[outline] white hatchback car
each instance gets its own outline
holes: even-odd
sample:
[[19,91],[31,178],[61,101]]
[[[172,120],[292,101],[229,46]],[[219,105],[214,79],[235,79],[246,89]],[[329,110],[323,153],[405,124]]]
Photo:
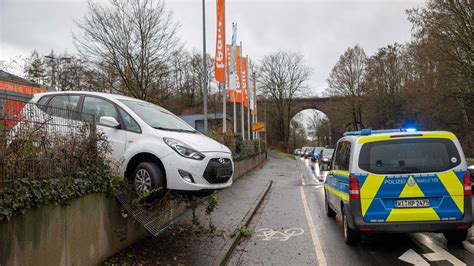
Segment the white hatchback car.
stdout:
[[158,188],[181,191],[194,191],[204,195],[231,186],[234,169],[230,148],[200,133],[178,117],[161,107],[147,102],[124,96],[104,93],[75,91],[73,92],[55,92],[35,94],[30,102],[41,106],[62,108],[95,115],[97,128],[99,132],[105,133],[111,145],[112,150],[108,157],[111,162],[118,166],[118,173],[133,183],[137,192],[143,194]]

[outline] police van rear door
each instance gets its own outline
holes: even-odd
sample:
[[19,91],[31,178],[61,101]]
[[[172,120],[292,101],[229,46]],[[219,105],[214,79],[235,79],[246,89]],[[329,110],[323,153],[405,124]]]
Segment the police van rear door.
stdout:
[[451,134],[427,136],[420,133],[414,136],[400,135],[395,135],[384,137],[359,139],[359,144],[362,144],[358,164],[359,168],[368,174],[359,175],[361,204],[363,218],[367,222],[397,222],[420,221],[459,220],[463,218],[464,212],[464,204],[463,171],[459,171],[462,158],[454,142],[455,136]]

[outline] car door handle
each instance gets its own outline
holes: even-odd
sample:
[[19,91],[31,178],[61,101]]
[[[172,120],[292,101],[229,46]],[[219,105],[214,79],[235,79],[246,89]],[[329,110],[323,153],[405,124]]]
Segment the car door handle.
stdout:
[[128,143],[133,143],[134,141],[133,140],[129,140]]

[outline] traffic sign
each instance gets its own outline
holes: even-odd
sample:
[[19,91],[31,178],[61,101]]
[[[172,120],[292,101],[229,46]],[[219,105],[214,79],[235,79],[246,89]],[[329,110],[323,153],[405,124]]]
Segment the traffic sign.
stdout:
[[262,122],[254,122],[256,123],[252,123],[252,131],[255,132],[265,132],[265,124]]

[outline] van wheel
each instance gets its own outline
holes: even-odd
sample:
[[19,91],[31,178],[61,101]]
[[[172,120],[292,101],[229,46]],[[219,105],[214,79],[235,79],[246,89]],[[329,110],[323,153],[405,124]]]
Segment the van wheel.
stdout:
[[458,230],[456,231],[451,231],[445,232],[443,233],[448,242],[455,243],[459,243],[465,240],[466,240],[468,234],[468,230]]
[[165,194],[165,178],[163,173],[161,169],[155,164],[151,162],[142,162],[136,167],[134,173],[133,177],[134,185],[135,190],[140,197],[149,194],[146,198],[147,202],[148,201],[161,197]]
[[325,212],[328,217],[332,218],[336,217],[336,213],[331,207],[329,204],[328,200],[327,199],[326,194],[325,197]]
[[344,235],[344,239],[346,244],[351,245],[355,245],[359,242],[360,238],[360,233],[350,228],[347,221],[347,217],[346,213],[343,207],[342,214],[342,218]]

